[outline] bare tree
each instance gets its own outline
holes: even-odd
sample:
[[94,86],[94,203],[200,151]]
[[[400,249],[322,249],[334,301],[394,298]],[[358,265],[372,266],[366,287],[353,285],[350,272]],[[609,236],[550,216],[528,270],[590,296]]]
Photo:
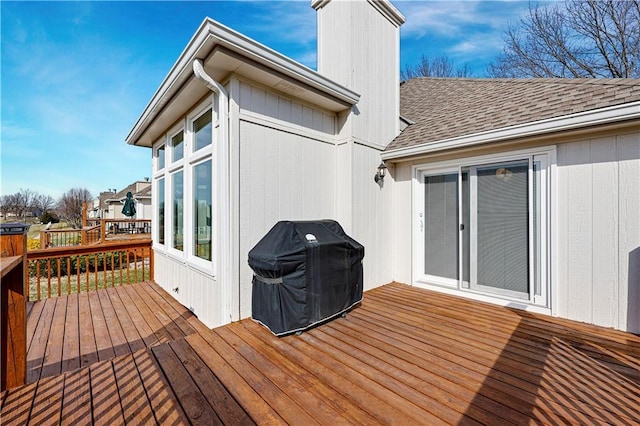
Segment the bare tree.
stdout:
[[84,202],[89,203],[93,198],[90,192],[84,188],[72,188],[62,195],[58,202],[58,209],[60,218],[66,221],[72,228],[80,228],[82,224],[82,206]]
[[503,53],[488,67],[487,74],[494,77],[620,78],[640,78],[640,0],[566,0],[564,4],[559,4],[530,8],[527,16],[521,20],[519,24],[508,29],[505,34],[505,47]]
[[6,219],[9,212],[12,212],[13,207],[12,204],[12,195],[3,195],[1,196],[0,197],[0,214]]
[[415,65],[406,65],[404,69],[401,72],[401,80],[407,80],[418,77],[472,77],[472,72],[466,63],[461,67],[456,67],[448,57],[442,56],[430,58],[423,54],[419,63]]
[[38,195],[37,193],[29,189],[25,189],[21,188],[18,192],[13,195],[14,212],[24,221],[27,213],[32,211],[36,198]]
[[47,212],[54,208],[55,204],[55,200],[51,196],[38,194],[35,200],[35,207],[43,213]]

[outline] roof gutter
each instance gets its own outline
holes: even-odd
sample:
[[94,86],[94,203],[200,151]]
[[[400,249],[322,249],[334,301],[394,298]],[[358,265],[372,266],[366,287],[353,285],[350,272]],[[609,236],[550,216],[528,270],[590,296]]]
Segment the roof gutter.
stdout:
[[565,131],[594,126],[636,119],[640,119],[640,101],[623,104],[539,121],[501,128],[483,132],[406,147],[383,152],[381,156],[383,160],[401,159],[413,156],[466,147],[488,143]]

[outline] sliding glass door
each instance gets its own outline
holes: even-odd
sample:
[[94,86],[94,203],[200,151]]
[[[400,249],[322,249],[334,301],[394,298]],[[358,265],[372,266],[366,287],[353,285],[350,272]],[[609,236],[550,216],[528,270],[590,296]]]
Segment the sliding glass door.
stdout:
[[548,230],[547,226],[548,206],[547,174],[548,162],[547,154],[487,163],[467,164],[448,169],[418,170],[419,189],[417,196],[419,222],[417,234],[418,272],[417,280],[425,283],[449,286],[485,294],[523,300],[538,304],[546,304]]

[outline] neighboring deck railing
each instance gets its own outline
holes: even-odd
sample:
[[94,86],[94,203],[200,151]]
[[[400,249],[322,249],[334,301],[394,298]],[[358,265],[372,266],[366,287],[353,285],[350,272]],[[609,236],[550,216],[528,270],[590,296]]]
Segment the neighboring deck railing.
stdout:
[[123,239],[140,236],[144,234],[150,235],[151,231],[151,220],[147,219],[87,219],[87,225],[81,229],[64,229],[44,230],[40,231],[40,249],[46,249],[60,247],[66,247],[97,244],[106,242],[110,240]]
[[27,252],[28,274],[26,284],[28,300],[39,300],[45,298],[94,290],[149,280],[153,280],[153,252],[150,239],[137,239],[108,242],[94,245],[52,248],[31,251]]

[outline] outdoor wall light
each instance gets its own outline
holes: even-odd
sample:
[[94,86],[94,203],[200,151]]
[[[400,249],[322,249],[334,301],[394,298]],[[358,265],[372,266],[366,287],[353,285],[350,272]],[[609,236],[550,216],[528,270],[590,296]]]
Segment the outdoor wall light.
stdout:
[[386,174],[387,168],[383,161],[381,162],[377,169],[377,173],[374,176],[374,180],[376,183],[381,182],[383,181]]

